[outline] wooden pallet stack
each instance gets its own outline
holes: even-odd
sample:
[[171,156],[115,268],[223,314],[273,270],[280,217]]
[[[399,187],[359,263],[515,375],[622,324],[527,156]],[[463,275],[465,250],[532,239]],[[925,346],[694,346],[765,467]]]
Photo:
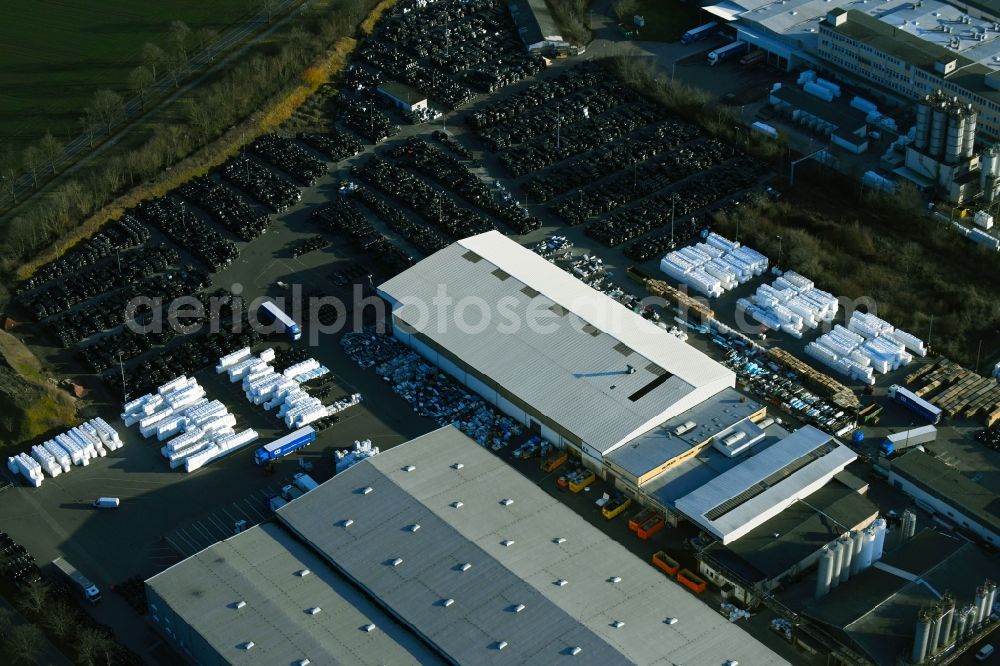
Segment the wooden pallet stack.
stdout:
[[774,362],[795,372],[808,384],[817,389],[825,392],[833,403],[848,411],[857,411],[860,407],[860,402],[855,394],[848,388],[836,380],[805,363],[781,348],[773,347],[768,350],[768,355]]
[[927,365],[906,377],[906,383],[912,385],[921,384],[915,392],[939,407],[949,416],[962,415],[969,418],[983,417],[988,427],[1000,421],[1000,385],[992,378],[984,377],[942,357],[933,364]]

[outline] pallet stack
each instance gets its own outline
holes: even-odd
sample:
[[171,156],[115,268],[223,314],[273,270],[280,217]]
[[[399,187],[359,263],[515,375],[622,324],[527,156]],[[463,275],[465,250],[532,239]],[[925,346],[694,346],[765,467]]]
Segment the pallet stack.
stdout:
[[939,407],[949,416],[963,415],[969,418],[983,417],[988,427],[1000,421],[1000,386],[995,379],[981,376],[945,358],[942,358],[932,365],[926,366],[906,377],[906,383],[911,385],[920,384],[915,392]]
[[804,380],[816,389],[825,391],[833,402],[843,409],[853,411],[860,408],[860,402],[855,394],[850,389],[834,379],[808,365],[781,348],[773,347],[767,350],[769,357],[776,363],[795,372]]

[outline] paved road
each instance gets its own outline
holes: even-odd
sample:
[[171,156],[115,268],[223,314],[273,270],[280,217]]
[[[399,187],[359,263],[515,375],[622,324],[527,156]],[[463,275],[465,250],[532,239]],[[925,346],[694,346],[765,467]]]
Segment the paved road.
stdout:
[[[259,40],[284,24],[309,4],[309,0],[277,0],[275,8],[270,12],[270,17],[279,16],[277,20],[269,21],[269,12],[263,11],[253,14],[238,26],[226,32],[214,43],[193,56],[178,76],[178,81],[189,79],[182,87],[174,88],[173,78],[164,73],[145,93],[145,109],[142,98],[137,95],[125,101],[122,112],[111,122],[111,136],[105,136],[108,127],[99,123],[93,132],[99,144],[92,147],[91,133],[85,131],[67,143],[61,155],[40,167],[39,174],[49,174],[54,170],[58,173],[36,190],[31,174],[24,173],[17,179],[16,196],[19,205],[44,192],[119,142],[135,123],[157,107],[170,103],[199,85],[208,77],[226,67]],[[15,208],[0,217],[1,223],[19,207]],[[301,3],[297,12],[288,11]],[[5,186],[4,197],[10,196]]]

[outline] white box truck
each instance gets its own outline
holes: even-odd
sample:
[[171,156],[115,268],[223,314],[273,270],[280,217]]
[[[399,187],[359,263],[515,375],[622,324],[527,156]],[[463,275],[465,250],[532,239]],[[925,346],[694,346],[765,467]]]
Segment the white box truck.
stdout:
[[63,574],[69,581],[83,596],[90,604],[95,605],[101,600],[101,593],[98,587],[80,572],[72,565],[61,557],[55,559],[52,563],[55,568]]

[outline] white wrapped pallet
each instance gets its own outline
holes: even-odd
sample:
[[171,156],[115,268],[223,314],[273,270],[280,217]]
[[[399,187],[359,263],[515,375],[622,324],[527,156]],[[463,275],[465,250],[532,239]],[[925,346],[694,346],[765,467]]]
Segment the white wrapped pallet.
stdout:
[[700,252],[712,258],[719,258],[726,252],[716,247],[706,243],[698,243],[693,247]]
[[18,474],[20,469],[17,463],[16,456],[9,456],[7,464],[9,471],[13,474]]
[[260,353],[257,357],[260,360],[266,363],[270,363],[274,361],[276,354],[275,350],[272,348],[267,348]]
[[864,337],[838,324],[837,323],[831,331],[831,333],[846,340],[850,341],[856,346],[861,344],[865,341]]
[[189,380],[185,375],[181,375],[158,387],[156,392],[162,396],[186,387],[189,385]]
[[42,470],[49,474],[53,478],[64,472],[62,468],[56,460],[43,446],[36,445],[31,447],[31,457],[41,466]]
[[203,399],[206,394],[205,389],[199,385],[195,384],[181,392],[172,395],[167,401],[174,409],[191,406],[198,401]]
[[292,428],[299,428],[314,422],[327,416],[327,410],[321,406],[304,412],[296,416],[293,422],[289,427]]
[[895,331],[888,335],[905,346],[905,348],[917,355],[923,357],[927,355],[927,350],[922,340],[907,332],[897,328]]
[[70,455],[72,463],[79,466],[84,466],[88,465],[90,456],[77,444],[64,434],[57,434],[54,441]]
[[184,449],[192,446],[203,439],[204,435],[203,431],[197,427],[189,429],[183,433],[178,435],[166,442],[163,448],[170,452]]
[[200,426],[207,437],[212,437],[223,429],[235,427],[236,419],[234,415],[228,413]]
[[228,376],[231,383],[235,383],[242,380],[244,376],[253,370],[265,367],[268,365],[256,357],[251,357],[232,366],[227,370]]
[[815,342],[810,342],[805,349],[807,355],[822,361],[827,364],[830,364],[836,361],[838,357],[832,350]]
[[54,440],[48,440],[43,445],[50,454],[55,458],[62,468],[64,472],[69,472],[72,466],[72,460],[69,453]]
[[734,289],[738,284],[736,274],[723,263],[717,260],[713,259],[702,267],[704,271],[713,277],[718,279],[724,288],[728,290]]
[[167,453],[165,456],[171,469],[175,469],[183,465],[189,457],[205,450],[215,445],[208,441],[201,441],[192,446]]
[[88,454],[92,458],[106,456],[106,453],[96,438],[92,438],[78,428],[72,428],[66,434],[80,445]]
[[714,232],[710,232],[705,240],[707,244],[714,246],[725,252],[730,252],[740,247],[739,243],[728,239]]
[[290,378],[300,374],[319,367],[319,362],[313,358],[309,358],[301,362],[294,364],[281,373],[286,378]]
[[34,459],[24,453],[19,453],[15,458],[16,466],[17,470],[35,487],[39,487],[44,479],[41,467]]
[[791,323],[785,323],[780,326],[780,330],[788,334],[797,339],[801,339],[803,335],[801,330],[801,326],[797,326]]
[[176,415],[159,423],[156,430],[157,440],[162,442],[184,431],[188,423],[187,417],[182,415]]
[[247,358],[251,355],[251,351],[249,347],[244,348],[223,356],[219,360],[216,366],[216,373],[221,374],[226,371],[226,369],[234,364]]
[[828,349],[839,357],[846,356],[850,354],[854,347],[844,345],[832,336],[828,335],[824,335],[817,338],[816,343]]
[[260,368],[246,374],[243,378],[242,386],[244,390],[251,386],[255,385],[268,378],[277,374],[273,367],[265,364]]
[[206,464],[231,453],[257,440],[259,436],[257,432],[252,429],[247,429],[240,432],[227,435],[216,440],[214,449],[208,448],[189,457],[185,462],[185,468],[187,472],[191,472]]
[[801,275],[791,270],[784,272],[781,278],[795,286],[796,291],[800,293],[814,288],[814,283],[810,280]]

